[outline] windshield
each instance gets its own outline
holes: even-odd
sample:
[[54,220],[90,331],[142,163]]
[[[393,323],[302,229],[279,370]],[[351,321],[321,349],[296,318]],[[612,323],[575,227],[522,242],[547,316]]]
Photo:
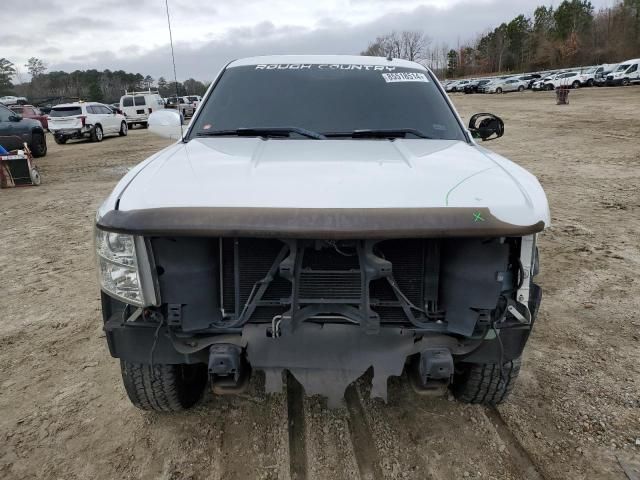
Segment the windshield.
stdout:
[[462,130],[446,100],[427,71],[389,66],[302,64],[260,65],[233,67],[225,71],[201,110],[191,131],[197,135],[213,131],[235,130],[243,128],[296,127],[320,133],[351,132],[356,130],[411,129],[421,132],[428,137],[440,139],[465,140]]
[[82,110],[80,106],[71,106],[67,107],[56,107],[51,110],[49,114],[50,117],[65,117],[69,116],[82,115]]

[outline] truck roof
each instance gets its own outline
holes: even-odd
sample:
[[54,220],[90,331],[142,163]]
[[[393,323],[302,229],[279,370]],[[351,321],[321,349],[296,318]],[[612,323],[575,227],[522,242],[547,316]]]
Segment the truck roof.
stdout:
[[269,56],[259,56],[240,59],[232,61],[227,68],[264,64],[300,64],[304,63],[313,64],[341,64],[387,66],[392,66],[408,68],[415,68],[427,70],[425,66],[415,62],[396,58],[389,60],[384,57],[365,56],[343,55],[273,55]]

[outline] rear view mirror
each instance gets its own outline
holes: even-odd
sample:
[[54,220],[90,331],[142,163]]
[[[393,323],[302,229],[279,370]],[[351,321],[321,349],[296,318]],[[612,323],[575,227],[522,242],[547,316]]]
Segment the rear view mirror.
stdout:
[[489,113],[477,113],[471,117],[468,128],[472,134],[473,138],[481,138],[483,141],[497,139],[504,135],[504,121],[499,117]]
[[148,125],[149,131],[162,137],[177,140],[181,139],[182,135],[182,117],[176,110],[164,110],[153,112],[148,118]]

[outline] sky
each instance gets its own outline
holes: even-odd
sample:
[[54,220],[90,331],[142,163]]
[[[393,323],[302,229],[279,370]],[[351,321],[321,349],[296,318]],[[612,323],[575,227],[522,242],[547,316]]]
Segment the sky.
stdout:
[[[559,0],[252,0],[169,0],[178,80],[193,78],[204,81],[212,80],[225,64],[236,58],[269,54],[358,54],[377,36],[396,30],[423,30],[432,40],[432,44],[448,43],[452,48],[521,13],[529,16],[539,4],[558,4]],[[102,0],[96,1],[28,0],[29,8],[25,8],[25,0],[0,0],[4,18],[20,18],[20,28],[3,28],[0,32],[0,57],[6,57],[19,68],[18,83],[29,79],[23,64],[32,56],[44,59],[50,70],[103,69],[120,70],[171,79],[173,75],[164,0]],[[616,0],[591,0],[596,9],[611,5]]]

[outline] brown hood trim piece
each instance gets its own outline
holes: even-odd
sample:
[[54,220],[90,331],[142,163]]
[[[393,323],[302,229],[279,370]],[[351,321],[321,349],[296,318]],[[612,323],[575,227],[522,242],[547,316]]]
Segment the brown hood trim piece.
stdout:
[[255,208],[233,207],[175,207],[125,211],[113,210],[104,215],[98,222],[97,227],[106,230],[150,236],[203,236],[280,238],[346,239],[470,237],[487,236],[522,236],[542,231],[546,225],[542,221],[526,226],[509,224],[495,218],[487,208],[457,208],[451,207],[427,208],[318,209],[314,208]]

